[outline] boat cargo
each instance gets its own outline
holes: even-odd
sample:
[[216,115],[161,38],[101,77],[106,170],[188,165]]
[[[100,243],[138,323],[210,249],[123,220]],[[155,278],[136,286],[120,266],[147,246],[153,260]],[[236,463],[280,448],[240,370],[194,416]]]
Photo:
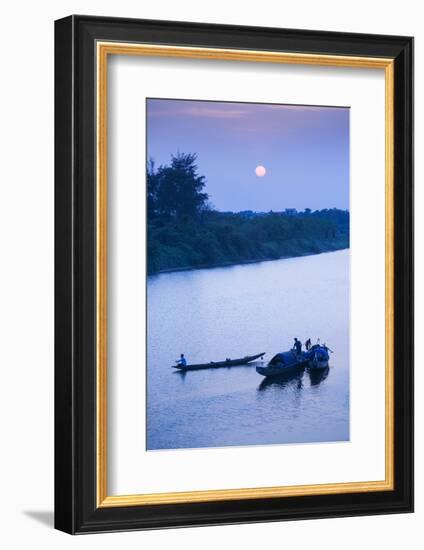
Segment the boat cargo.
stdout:
[[260,374],[266,377],[271,376],[279,376],[287,374],[291,374],[294,372],[303,370],[308,365],[308,360],[303,354],[299,355],[293,350],[290,350],[285,352],[281,352],[277,354],[269,361],[268,365],[264,367],[260,366],[256,367],[256,371]]
[[309,366],[309,370],[318,369],[325,369],[329,367],[329,349],[327,346],[318,344],[313,346],[308,352]]

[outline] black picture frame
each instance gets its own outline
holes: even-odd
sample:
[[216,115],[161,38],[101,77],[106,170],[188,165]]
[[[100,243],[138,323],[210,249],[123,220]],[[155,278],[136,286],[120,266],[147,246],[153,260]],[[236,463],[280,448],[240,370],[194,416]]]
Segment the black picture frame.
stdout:
[[[74,15],[55,22],[55,528],[72,534],[139,529],[241,523],[409,512],[413,511],[413,39],[408,37],[235,26],[83,16]],[[329,55],[389,58],[394,60],[394,313],[394,490],[385,491],[138,506],[97,507],[96,490],[96,158],[95,43],[100,40],[160,44],[292,52]]]

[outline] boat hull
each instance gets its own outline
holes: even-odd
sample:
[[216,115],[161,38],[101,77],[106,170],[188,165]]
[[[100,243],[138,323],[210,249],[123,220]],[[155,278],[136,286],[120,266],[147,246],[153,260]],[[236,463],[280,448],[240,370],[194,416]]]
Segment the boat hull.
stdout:
[[266,352],[258,354],[252,356],[248,356],[232,360],[228,360],[219,362],[212,362],[203,364],[181,365],[174,365],[171,367],[178,369],[179,371],[183,371],[202,370],[206,369],[227,368],[245,365],[251,362],[263,357]]
[[315,361],[311,361],[309,364],[310,371],[311,370],[323,370],[329,367],[329,361],[327,360],[317,360]]
[[284,377],[284,375],[291,375],[303,371],[307,363],[307,362],[303,361],[299,361],[298,363],[290,365],[284,366],[271,366],[269,365],[265,367],[256,367],[256,372],[261,375],[265,377],[277,377],[279,376]]
[[329,349],[325,346],[318,345],[314,345],[311,350],[305,353],[305,355],[309,360],[309,370],[323,370],[329,367]]
[[257,367],[256,371],[263,376],[267,377],[284,376],[285,374],[289,374],[301,371],[308,365],[308,358],[302,353],[298,354],[293,350],[289,350],[289,351],[277,353],[269,362],[265,367],[261,366]]

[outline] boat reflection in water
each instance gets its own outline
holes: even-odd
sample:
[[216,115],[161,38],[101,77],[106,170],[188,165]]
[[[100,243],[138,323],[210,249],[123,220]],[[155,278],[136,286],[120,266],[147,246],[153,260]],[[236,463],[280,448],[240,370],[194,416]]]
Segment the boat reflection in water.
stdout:
[[[268,388],[282,389],[290,387],[293,390],[298,391],[303,388],[304,380],[304,370],[298,372],[294,372],[278,375],[271,377],[264,378],[258,388],[258,391],[262,391]],[[331,369],[327,367],[324,369],[307,369],[309,376],[311,386],[317,386],[326,380]]]
[[304,370],[298,371],[293,371],[270,377],[264,378],[258,387],[258,391],[263,391],[267,389],[272,388],[279,389],[290,388],[296,391],[300,391],[303,386],[303,382]]
[[316,386],[320,384],[328,377],[330,371],[329,367],[327,367],[323,369],[309,369],[309,373],[311,386]]

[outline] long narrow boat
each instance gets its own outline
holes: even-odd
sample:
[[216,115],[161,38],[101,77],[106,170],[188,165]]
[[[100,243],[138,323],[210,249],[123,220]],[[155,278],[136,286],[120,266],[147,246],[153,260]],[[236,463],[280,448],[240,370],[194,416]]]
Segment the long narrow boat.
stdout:
[[186,371],[207,369],[238,366],[245,365],[264,356],[265,352],[250,356],[246,356],[242,358],[234,359],[226,359],[225,361],[213,362],[201,364],[189,364],[184,366],[182,365],[173,365],[172,367],[180,370],[181,371]]

